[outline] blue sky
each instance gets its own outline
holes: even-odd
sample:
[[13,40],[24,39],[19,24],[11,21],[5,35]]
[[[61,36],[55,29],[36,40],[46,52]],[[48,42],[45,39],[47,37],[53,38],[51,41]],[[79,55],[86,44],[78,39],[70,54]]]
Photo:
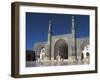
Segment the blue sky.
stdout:
[[28,50],[32,50],[34,43],[38,42],[42,42],[47,41],[48,29],[49,22],[51,19],[52,25],[52,29],[53,35],[65,34],[70,33],[71,33],[71,20],[73,15],[75,16],[75,21],[76,33],[76,37],[80,38],[81,37],[89,37],[89,15],[76,15],[72,14],[72,15],[70,14],[53,14],[49,13],[51,14],[47,13],[49,14],[45,13],[32,13],[26,12],[26,49]]

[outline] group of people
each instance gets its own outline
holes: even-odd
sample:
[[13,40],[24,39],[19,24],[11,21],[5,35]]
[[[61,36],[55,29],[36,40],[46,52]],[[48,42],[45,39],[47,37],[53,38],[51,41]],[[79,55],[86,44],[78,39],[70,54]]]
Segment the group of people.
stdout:
[[63,62],[65,60],[59,55],[56,56],[56,61],[58,61],[59,63],[59,61]]

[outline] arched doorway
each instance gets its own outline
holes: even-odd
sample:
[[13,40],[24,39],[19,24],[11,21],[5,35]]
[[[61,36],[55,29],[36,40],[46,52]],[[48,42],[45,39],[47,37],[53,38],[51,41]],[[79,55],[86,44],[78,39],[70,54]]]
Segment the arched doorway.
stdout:
[[65,59],[68,59],[68,46],[65,40],[64,39],[60,39],[55,43],[54,50],[54,58],[55,60],[58,54],[61,58]]
[[41,48],[40,55],[40,60],[44,60],[44,59],[46,56],[45,48],[43,48],[45,47]]
[[89,52],[88,53],[87,51],[86,56],[89,57]]

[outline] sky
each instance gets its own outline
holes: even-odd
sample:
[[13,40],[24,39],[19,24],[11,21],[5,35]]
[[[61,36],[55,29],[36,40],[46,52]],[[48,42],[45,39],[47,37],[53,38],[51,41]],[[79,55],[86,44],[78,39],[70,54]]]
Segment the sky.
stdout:
[[47,41],[48,35],[48,31],[49,21],[51,21],[52,27],[52,31],[53,35],[56,35],[67,34],[71,33],[71,26],[72,20],[72,16],[75,16],[75,21],[76,33],[76,37],[78,38],[85,37],[89,37],[89,15],[82,15],[66,14],[59,14],[43,13],[36,13],[26,12],[26,50],[32,50],[34,45],[34,43],[39,42],[43,42]]

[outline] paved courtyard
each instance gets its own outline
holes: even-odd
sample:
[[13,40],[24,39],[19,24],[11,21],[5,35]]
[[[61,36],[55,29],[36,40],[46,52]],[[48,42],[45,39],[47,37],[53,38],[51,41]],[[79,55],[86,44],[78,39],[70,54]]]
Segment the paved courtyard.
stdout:
[[44,61],[27,61],[26,63],[26,67],[36,67],[49,66],[58,66],[71,65],[80,65],[89,64],[89,61],[79,60],[65,60],[61,61],[51,60],[46,60]]

